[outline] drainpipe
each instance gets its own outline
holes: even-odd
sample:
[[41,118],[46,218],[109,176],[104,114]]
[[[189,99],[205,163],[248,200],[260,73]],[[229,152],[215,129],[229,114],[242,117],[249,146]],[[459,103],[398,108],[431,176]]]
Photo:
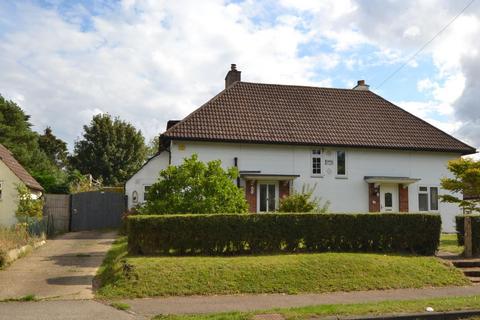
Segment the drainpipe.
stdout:
[[[234,157],[234,165],[238,170],[238,157]],[[237,184],[238,189],[240,186],[240,177],[238,176],[236,180]]]

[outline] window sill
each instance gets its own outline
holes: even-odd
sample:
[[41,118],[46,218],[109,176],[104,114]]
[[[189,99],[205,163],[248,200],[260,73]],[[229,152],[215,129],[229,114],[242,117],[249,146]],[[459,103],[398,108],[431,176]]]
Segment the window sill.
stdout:
[[312,173],[311,178],[322,178],[325,176],[321,174],[319,174],[321,175],[317,174],[313,174]]
[[339,175],[335,176],[335,179],[348,179],[348,176],[344,175]]

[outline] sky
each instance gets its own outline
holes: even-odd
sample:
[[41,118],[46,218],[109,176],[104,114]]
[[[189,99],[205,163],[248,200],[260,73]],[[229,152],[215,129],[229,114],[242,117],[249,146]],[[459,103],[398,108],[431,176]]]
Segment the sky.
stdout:
[[[433,37],[451,22],[472,0],[364,0],[293,0],[265,1],[177,0],[173,1],[147,0],[106,1],[102,0],[69,1],[53,0],[0,1],[0,94],[16,102],[30,115],[33,128],[40,132],[50,125],[56,135],[67,142],[71,148],[93,116],[99,113],[108,113],[129,122],[142,131],[147,141],[165,130],[167,120],[183,118],[223,89],[225,75],[232,63],[236,63],[243,81],[350,88],[363,78],[373,91],[410,112],[475,147],[480,147],[480,1],[475,1],[438,36]],[[429,42],[417,56],[411,56]]]

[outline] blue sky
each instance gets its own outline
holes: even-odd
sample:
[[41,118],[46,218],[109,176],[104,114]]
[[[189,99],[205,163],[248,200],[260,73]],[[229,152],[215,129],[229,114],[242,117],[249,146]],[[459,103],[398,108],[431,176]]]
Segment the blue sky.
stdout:
[[[474,3],[440,36],[413,60],[409,60],[412,54],[448,23],[469,1],[430,0],[426,1],[339,0],[223,1],[143,1],[137,0],[110,1],[90,0],[86,1],[32,0],[30,1],[0,2],[0,94],[15,101],[30,114],[35,129],[41,131],[48,125],[71,146],[95,113],[106,112],[126,120],[142,130],[148,140],[164,130],[167,120],[182,118],[223,89],[223,79],[231,63],[237,63],[245,81],[351,88],[360,79],[365,79],[373,91],[438,127],[475,146],[480,147],[480,117],[476,103],[480,85],[476,80],[479,61],[477,40],[480,36],[480,3]],[[406,61],[406,66],[381,87],[380,83]]]

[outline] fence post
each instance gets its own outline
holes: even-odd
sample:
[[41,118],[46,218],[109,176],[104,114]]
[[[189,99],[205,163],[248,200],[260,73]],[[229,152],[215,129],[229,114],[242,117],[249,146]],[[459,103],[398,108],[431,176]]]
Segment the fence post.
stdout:
[[467,258],[471,258],[473,254],[472,245],[472,227],[471,218],[468,214],[464,216],[464,257]]

